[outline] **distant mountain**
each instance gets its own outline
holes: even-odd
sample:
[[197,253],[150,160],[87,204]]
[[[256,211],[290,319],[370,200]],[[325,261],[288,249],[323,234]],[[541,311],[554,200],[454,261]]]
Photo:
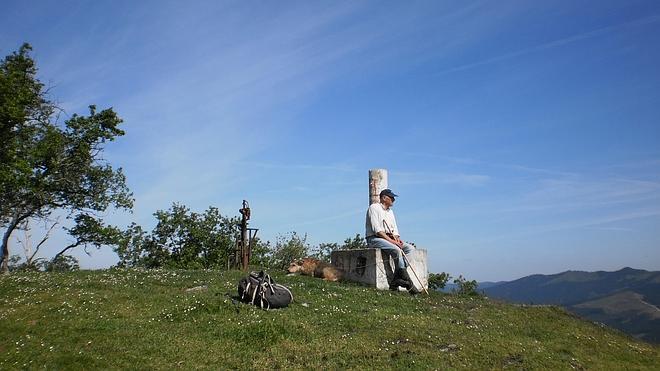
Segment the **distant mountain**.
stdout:
[[653,342],[660,343],[660,272],[653,272],[628,268],[613,272],[595,272],[569,271],[553,275],[534,275],[488,287],[479,287],[490,297],[518,303],[535,304],[551,304],[563,306],[570,311],[594,321],[601,322],[621,330],[641,339]]
[[[483,282],[478,282],[477,291],[480,292],[488,288],[496,286],[503,283],[507,283],[507,281],[501,281],[495,282],[485,281]],[[437,291],[448,292],[452,292],[458,290],[458,285],[457,285],[453,283],[447,283],[445,287],[442,289]]]
[[500,285],[500,284],[507,283],[507,281],[500,281],[496,282],[484,281],[485,282],[480,282],[478,283],[478,287],[477,289],[478,291],[483,290]]

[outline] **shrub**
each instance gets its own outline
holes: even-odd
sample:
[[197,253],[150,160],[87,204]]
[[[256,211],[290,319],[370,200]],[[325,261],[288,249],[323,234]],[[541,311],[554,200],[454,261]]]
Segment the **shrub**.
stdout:
[[286,236],[281,235],[277,237],[276,243],[271,253],[268,265],[272,268],[279,269],[286,269],[292,261],[300,259],[308,255],[310,249],[308,243],[306,242],[307,236],[301,237],[295,232],[291,232]]
[[459,277],[454,280],[454,284],[456,284],[458,289],[457,293],[461,295],[478,295],[477,288],[478,284],[476,280],[471,280],[469,281],[460,274]]
[[45,270],[49,272],[63,272],[74,271],[79,270],[79,261],[75,257],[68,255],[59,255],[51,261],[45,264]]
[[336,243],[322,243],[313,249],[314,251],[311,256],[312,257],[326,262],[330,262],[331,258],[332,251],[338,250],[340,246]]
[[322,243],[315,247],[311,256],[318,259],[323,261],[330,262],[331,256],[332,251],[339,250],[366,249],[367,245],[366,241],[360,234],[356,234],[353,238],[350,237],[345,239],[342,245],[340,245],[337,243]]
[[451,278],[451,276],[447,273],[443,272],[438,274],[434,273],[430,273],[428,279],[428,284],[430,289],[435,290],[441,290],[445,288],[447,283]]
[[359,234],[355,234],[357,235],[353,238],[347,238],[344,242],[344,243],[341,247],[342,250],[360,249],[364,249],[367,248],[367,244],[365,239]]

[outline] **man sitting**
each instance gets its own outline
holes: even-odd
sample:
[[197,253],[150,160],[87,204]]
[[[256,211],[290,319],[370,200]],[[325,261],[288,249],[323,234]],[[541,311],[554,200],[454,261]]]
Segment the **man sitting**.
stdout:
[[392,206],[398,196],[389,189],[384,189],[380,194],[380,202],[369,206],[366,217],[366,236],[368,247],[384,250],[396,258],[396,267],[392,281],[390,283],[390,290],[398,290],[399,285],[405,288],[411,293],[415,294],[419,292],[415,287],[410,278],[407,272],[407,261],[402,257],[402,253],[409,254],[414,248],[414,246],[401,240],[394,214],[392,210]]

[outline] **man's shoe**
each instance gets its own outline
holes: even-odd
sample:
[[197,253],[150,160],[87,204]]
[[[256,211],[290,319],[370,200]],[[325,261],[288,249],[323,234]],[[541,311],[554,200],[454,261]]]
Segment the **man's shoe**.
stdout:
[[407,271],[407,269],[401,269],[400,274],[401,279],[405,284],[400,286],[405,287],[410,294],[413,295],[419,294],[420,292],[415,286],[412,281]]
[[394,291],[398,290],[399,286],[403,287],[407,289],[410,283],[408,279],[406,279],[407,273],[405,269],[397,268],[396,268],[390,285],[390,289]]
[[398,291],[398,286],[399,288],[398,281],[399,281],[398,272],[395,270],[389,283],[389,289],[392,291]]
[[405,269],[400,269],[399,277],[405,284],[400,285],[406,288],[406,289],[410,289],[410,287],[414,287],[414,286],[410,277],[407,271],[407,269],[403,268]]

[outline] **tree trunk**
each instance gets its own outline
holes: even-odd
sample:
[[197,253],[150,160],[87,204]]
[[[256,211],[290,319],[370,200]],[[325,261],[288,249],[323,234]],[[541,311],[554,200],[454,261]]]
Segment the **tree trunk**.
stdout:
[[0,270],[1,273],[8,273],[9,271],[8,265],[9,259],[9,251],[8,242],[11,235],[17,226],[25,217],[21,218],[20,216],[15,216],[12,220],[8,226],[3,236],[2,243],[2,262]]

